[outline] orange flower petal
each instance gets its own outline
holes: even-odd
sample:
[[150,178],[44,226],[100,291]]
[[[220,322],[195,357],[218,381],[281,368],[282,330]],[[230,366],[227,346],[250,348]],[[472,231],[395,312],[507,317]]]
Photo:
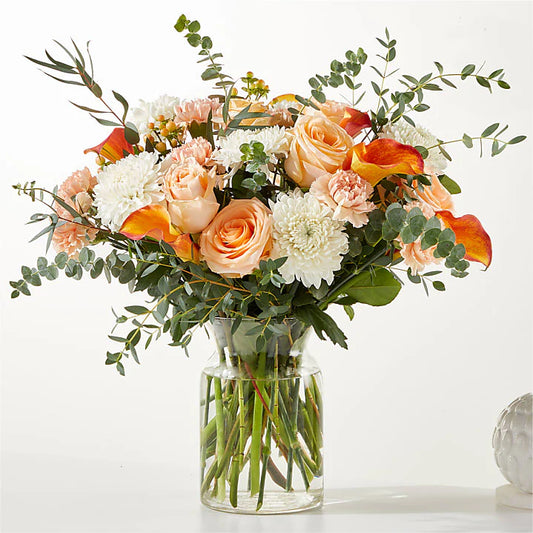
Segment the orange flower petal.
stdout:
[[283,94],[276,97],[271,100],[268,105],[271,106],[284,101],[293,103],[298,104],[298,102],[296,99],[295,95],[291,93],[286,93],[288,94]]
[[363,129],[371,126],[371,121],[368,114],[346,106],[344,117],[339,125],[351,136],[353,137],[360,133]]
[[181,234],[172,226],[170,216],[166,208],[161,205],[149,205],[131,213],[124,222],[120,229],[120,233],[133,240],[138,240],[146,236],[152,237],[158,240],[163,240],[168,243],[173,243]]
[[138,240],[146,236],[167,242],[174,250],[177,256],[185,261],[199,262],[199,246],[192,241],[190,234],[181,234],[172,226],[170,216],[166,208],[161,205],[149,205],[138,210],[130,214],[121,227],[120,233],[133,240]]
[[402,144],[392,139],[376,139],[367,145],[360,143],[354,146],[349,152],[343,166],[344,169],[351,169],[374,186],[383,178],[393,174],[409,174],[413,175],[423,173],[424,167],[423,159],[419,152],[412,146]]
[[114,128],[111,134],[101,143],[94,147],[84,150],[85,154],[92,151],[114,163],[124,157],[124,151],[130,154],[134,154],[133,146],[126,141],[124,134],[124,128]]
[[443,222],[445,226],[453,230],[456,236],[456,242],[464,245],[466,249],[465,259],[481,263],[488,268],[491,263],[492,257],[492,247],[491,240],[478,219],[473,215],[465,215],[456,219],[449,211],[440,211],[435,214]]
[[199,262],[199,249],[198,245],[193,242],[191,238],[190,234],[182,234],[177,237],[177,239],[170,244],[176,253],[178,257],[185,261]]

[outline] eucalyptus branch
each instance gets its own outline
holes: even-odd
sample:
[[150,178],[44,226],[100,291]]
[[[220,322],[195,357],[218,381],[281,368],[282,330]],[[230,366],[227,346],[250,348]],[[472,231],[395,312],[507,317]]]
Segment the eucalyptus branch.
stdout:
[[[174,27],[177,32],[187,31],[185,38],[192,47],[201,47],[198,55],[205,56],[197,62],[209,61],[209,67],[201,74],[201,78],[205,81],[217,79],[220,80],[214,84],[216,88],[221,88],[224,90],[225,102],[229,103],[231,96],[231,91],[235,83],[232,77],[222,72],[222,65],[216,61],[222,57],[222,53],[212,53],[211,51],[213,44],[211,38],[207,36],[200,36],[199,33],[201,26],[197,20],[190,21],[183,13],[178,19]],[[225,122],[227,117],[225,114],[224,118]]]
[[[492,92],[492,85],[496,85],[503,89],[509,89],[510,85],[504,80],[504,76],[503,69],[497,69],[487,76],[480,74],[483,64],[476,72],[476,66],[472,64],[466,65],[460,73],[445,73],[443,67],[440,63],[435,62],[439,74],[428,73],[419,79],[409,75],[403,75],[403,79],[399,81],[408,88],[403,92],[396,92],[391,95],[393,103],[386,112],[385,117],[391,116],[390,121],[394,122],[398,121],[402,117],[410,123],[413,123],[411,119],[405,115],[406,107],[411,111],[422,112],[429,109],[429,105],[423,103],[424,90],[435,91],[443,91],[442,87],[434,82],[439,81],[444,85],[456,89],[457,87],[449,78],[459,77],[463,81],[469,78],[474,78],[478,84]],[[414,106],[409,104],[416,96],[418,101]]]

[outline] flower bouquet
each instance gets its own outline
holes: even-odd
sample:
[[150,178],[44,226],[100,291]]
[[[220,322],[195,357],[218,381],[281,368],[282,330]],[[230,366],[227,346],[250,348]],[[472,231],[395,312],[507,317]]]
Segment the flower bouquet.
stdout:
[[[452,197],[462,189],[446,172],[449,144],[489,146],[493,156],[526,137],[502,138],[508,126],[492,123],[479,135],[442,141],[417,123],[414,117],[430,107],[423,100],[428,91],[442,91],[472,80],[485,89],[510,89],[502,69],[486,72],[472,64],[450,73],[437,61],[431,71],[420,77],[398,74],[395,68],[396,42],[385,30],[377,65],[369,67],[375,78],[366,92],[358,77],[369,59],[362,48],[347,51],[343,59],[332,61],[328,72],[309,78],[309,95],[285,94],[270,98],[268,85],[250,72],[237,79],[223,72],[222,53],[214,52],[211,38],[200,33],[200,24],[182,15],[174,26],[198,52],[204,80],[214,82],[214,94],[189,101],[166,95],[131,109],[125,97],[114,90],[110,101],[94,77],[91,52],[58,43],[65,57],[28,58],[58,82],[89,89],[95,104],[74,104],[112,132],[103,142],[84,151],[96,153],[96,170],[79,169],[52,191],[37,186],[34,181],[14,186],[20,192],[45,205],[49,211],[32,215],[30,223],[47,223],[35,238],[45,236],[58,254],[51,260],[40,256],[35,267],[22,266],[22,279],[12,282],[12,298],[30,294],[30,287],[58,277],[60,269],[70,278],[106,276],[147,295],[148,304],[127,306],[115,322],[129,331],[108,337],[120,347],[107,352],[106,362],[124,376],[126,357],[139,363],[139,350],[167,333],[173,346],[187,347],[195,330],[209,323],[218,349],[203,373],[201,391],[201,500],[214,509],[265,513],[294,511],[321,505],[323,485],[321,380],[319,369],[306,353],[305,340],[309,330],[346,348],[346,336],[328,313],[330,306],[341,306],[352,320],[356,304],[383,306],[395,299],[406,280],[423,286],[425,291],[446,289],[439,276],[445,268],[455,277],[465,278],[471,261],[491,265],[491,240],[475,215],[455,213]],[[329,93],[337,88],[341,94],[332,100]]]

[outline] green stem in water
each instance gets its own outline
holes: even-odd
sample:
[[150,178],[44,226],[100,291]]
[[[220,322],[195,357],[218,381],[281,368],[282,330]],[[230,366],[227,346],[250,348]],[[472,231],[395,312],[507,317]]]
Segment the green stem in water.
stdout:
[[[270,449],[271,441],[272,420],[269,416],[267,419],[265,435],[265,441],[262,452],[262,460],[263,462],[260,483],[260,486],[256,511],[259,511],[263,503],[267,469],[271,451]],[[271,386],[270,410],[272,411],[274,406],[274,397],[275,395]]]
[[[252,427],[252,436],[250,456],[250,493],[252,496],[258,493],[260,484],[260,471],[261,445],[263,421],[263,413],[262,396],[260,391],[256,389],[254,397],[254,405]],[[262,376],[264,370],[265,362],[264,354],[260,354],[259,358],[256,378]]]
[[201,433],[202,448],[201,464],[201,468],[202,476],[201,481],[203,481],[204,472],[206,459],[206,452],[207,448],[205,445],[205,441],[202,440],[204,437],[204,429],[207,428],[209,421],[209,415],[210,393],[212,378],[211,376],[207,376],[206,393],[204,412],[203,429]]
[[217,499],[222,502],[225,498],[225,487],[224,470],[222,466],[222,462],[224,450],[225,431],[224,422],[224,417],[222,397],[221,378],[214,378],[215,399],[216,413],[217,438],[216,443],[217,473],[220,477],[217,477]]

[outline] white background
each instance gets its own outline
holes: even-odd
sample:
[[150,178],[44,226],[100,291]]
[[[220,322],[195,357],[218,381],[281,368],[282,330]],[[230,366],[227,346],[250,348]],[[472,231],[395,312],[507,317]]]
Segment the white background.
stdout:
[[[67,100],[93,105],[89,91],[53,82],[21,56],[43,57],[43,48],[57,54],[52,38],[64,42],[72,36],[80,43],[91,39],[98,83],[125,95],[131,104],[166,93],[186,97],[209,95],[210,85],[201,81],[195,52],[172,27],[182,10],[202,23],[202,31],[213,38],[215,49],[223,52],[228,71],[238,77],[251,69],[270,84],[272,95],[288,92],[306,93],[309,75],[327,72],[330,59],[341,58],[346,49],[364,46],[373,65],[380,48],[374,37],[383,35],[385,25],[398,41],[398,67],[418,77],[430,71],[434,59],[456,73],[466,64],[486,61],[488,72],[504,66],[512,90],[490,93],[471,80],[427,98],[433,109],[416,117],[440,138],[459,138],[465,132],[475,136],[492,122],[510,123],[509,135],[527,134],[531,139],[491,159],[454,144],[449,174],[462,184],[463,194],[456,200],[457,212],[476,214],[492,237],[494,260],[487,273],[473,263],[468,279],[447,281],[447,291],[426,297],[421,287],[408,284],[394,303],[384,308],[358,307],[352,324],[341,311],[332,313],[349,338],[349,351],[313,340],[312,348],[323,370],[325,383],[326,488],[415,485],[448,485],[491,489],[504,482],[492,458],[491,434],[499,412],[516,397],[532,389],[531,235],[532,161],[531,51],[532,9],[531,2],[189,2],[61,2],[13,2],[2,16],[0,32],[2,60],[0,149],[2,424],[3,475],[5,531],[60,531],[66,512],[84,514],[78,531],[172,531],[172,498],[157,497],[179,488],[196,510],[198,486],[198,377],[213,346],[202,332],[191,344],[191,358],[161,341],[143,355],[141,367],[128,360],[124,379],[104,364],[109,332],[115,322],[110,309],[143,302],[143,294],[129,294],[125,286],[86,279],[77,282],[63,278],[35,289],[32,296],[10,301],[7,280],[20,278],[20,264],[32,266],[44,250],[44,240],[28,244],[38,226],[23,225],[38,207],[9,188],[12,183],[33,179],[50,188],[86,164],[94,168],[92,156],[83,156],[83,149],[99,143],[108,132]],[[377,103],[372,95],[359,106],[367,109]],[[115,525],[127,521],[129,527],[107,526],[104,516]],[[67,493],[80,495],[63,507]],[[142,508],[146,522],[132,520]],[[200,520],[194,528],[218,527]]]

